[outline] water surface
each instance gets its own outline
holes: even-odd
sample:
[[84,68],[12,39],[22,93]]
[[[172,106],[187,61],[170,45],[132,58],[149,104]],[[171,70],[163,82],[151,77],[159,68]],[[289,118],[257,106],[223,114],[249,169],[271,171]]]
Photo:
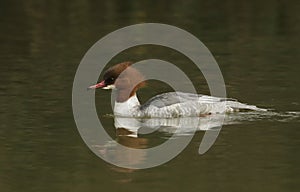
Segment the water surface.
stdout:
[[[295,1],[253,1],[245,2],[225,1],[153,1],[149,2],[133,1],[55,1],[47,2],[27,1],[19,2],[14,1],[3,1],[0,7],[0,21],[1,25],[0,38],[0,99],[0,154],[0,191],[199,191],[298,191],[300,178],[299,173],[299,114],[290,112],[300,112],[299,101],[299,20],[299,3]],[[155,22],[175,25],[190,32],[201,40],[210,50],[215,57],[221,69],[226,83],[228,96],[247,103],[274,109],[274,114],[242,114],[229,116],[238,123],[224,125],[215,144],[204,156],[197,153],[204,131],[199,131],[185,150],[170,162],[155,168],[144,170],[134,170],[118,168],[105,162],[93,154],[83,142],[78,132],[72,115],[71,96],[73,79],[78,65],[85,52],[99,39],[110,32],[124,26],[146,22]],[[113,58],[109,65],[126,60],[138,61],[143,59],[156,58],[169,61],[182,68],[189,76],[200,93],[210,94],[205,81],[201,74],[189,60],[175,51],[163,47],[143,46],[130,49]],[[96,91],[96,101],[99,117],[109,134],[116,138],[114,121],[109,103],[110,92]],[[142,137],[119,141],[138,148],[156,145],[165,141],[171,134],[161,131]],[[167,85],[154,81],[148,83],[147,87],[139,91],[140,98],[143,103],[152,96],[172,89]],[[136,156],[135,161],[143,160]]]

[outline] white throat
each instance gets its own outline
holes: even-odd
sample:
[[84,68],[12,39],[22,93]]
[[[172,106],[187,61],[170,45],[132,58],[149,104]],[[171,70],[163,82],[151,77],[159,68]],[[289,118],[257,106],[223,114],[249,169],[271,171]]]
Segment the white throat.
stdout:
[[137,113],[139,109],[140,103],[136,95],[136,94],[132,96],[129,99],[124,102],[119,102],[115,101],[114,109],[114,113],[115,115],[126,116],[133,116]]

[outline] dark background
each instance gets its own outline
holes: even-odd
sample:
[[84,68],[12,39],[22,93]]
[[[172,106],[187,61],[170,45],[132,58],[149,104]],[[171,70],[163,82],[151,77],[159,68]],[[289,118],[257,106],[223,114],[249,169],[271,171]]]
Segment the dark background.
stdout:
[[[0,176],[0,191],[232,191],[299,191],[299,115],[286,115],[290,112],[299,112],[299,60],[300,4],[296,1],[269,0],[265,1],[216,1],[189,0],[185,1],[174,0],[158,1],[101,1],[87,0],[63,1],[59,0],[49,1],[26,1],[9,0],[0,2]],[[92,153],[83,142],[77,131],[72,114],[71,97],[73,80],[78,64],[88,49],[103,36],[117,29],[133,24],[146,22],[171,24],[188,31],[200,39],[209,49],[215,57],[222,71],[227,88],[228,96],[263,107],[275,109],[276,114],[262,118],[247,119],[238,124],[224,126],[217,141],[211,150],[203,156],[197,154],[203,132],[198,132],[188,147],[176,158],[164,165],[150,169],[137,171],[118,168],[106,163]],[[181,66],[197,86],[198,92],[209,93],[204,79],[188,60],[174,51],[159,47],[144,46],[130,49],[115,57],[110,64],[127,60],[136,61],[149,58],[157,58],[172,61]],[[109,101],[109,92],[100,92],[96,94],[98,108],[102,122],[114,133],[113,119],[101,116],[111,112]],[[143,102],[156,93],[169,90],[169,86],[154,82],[139,93]],[[161,133],[154,138],[150,137],[148,141],[161,142],[165,135]]]

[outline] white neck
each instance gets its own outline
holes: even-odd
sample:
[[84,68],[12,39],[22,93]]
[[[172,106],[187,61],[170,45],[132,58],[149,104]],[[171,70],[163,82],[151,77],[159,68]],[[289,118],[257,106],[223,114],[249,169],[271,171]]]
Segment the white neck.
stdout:
[[134,116],[139,109],[140,103],[136,95],[136,94],[132,96],[129,99],[124,102],[116,102],[115,100],[114,113],[115,115],[126,116]]

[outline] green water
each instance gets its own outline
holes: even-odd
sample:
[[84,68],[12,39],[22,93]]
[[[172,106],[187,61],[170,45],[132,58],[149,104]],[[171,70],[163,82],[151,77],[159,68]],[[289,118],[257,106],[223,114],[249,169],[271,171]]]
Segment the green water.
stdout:
[[[0,12],[0,100],[0,191],[6,192],[17,191],[192,191],[299,191],[300,178],[299,173],[300,147],[299,115],[281,115],[287,113],[300,111],[299,99],[300,19],[298,1],[189,1],[79,1],[13,1],[1,1]],[[105,162],[92,153],[84,143],[77,130],[72,113],[72,90],[73,80],[77,67],[85,53],[94,43],[107,34],[121,27],[144,22],[164,23],[177,26],[188,31],[200,39],[209,49],[215,57],[222,71],[227,88],[228,96],[244,102],[275,110],[277,114],[256,117],[243,115],[238,123],[223,126],[217,141],[205,155],[199,155],[198,150],[204,131],[197,132],[188,147],[178,156],[166,164],[146,170],[134,170],[118,168]],[[156,58],[170,61],[183,69],[195,83],[198,91],[205,94],[209,93],[205,80],[189,60],[175,51],[160,47],[144,46],[130,49],[115,57],[109,64],[126,60],[138,61],[143,59]],[[115,131],[109,103],[110,93],[99,90],[96,94],[96,103],[100,119],[110,135],[115,136]],[[134,141],[129,140],[124,142],[135,147],[145,147],[164,142],[169,134],[160,132]],[[156,82],[149,82],[148,86],[139,92],[142,102],[154,95],[171,90],[167,85]],[[142,160],[135,157],[135,161]]]

